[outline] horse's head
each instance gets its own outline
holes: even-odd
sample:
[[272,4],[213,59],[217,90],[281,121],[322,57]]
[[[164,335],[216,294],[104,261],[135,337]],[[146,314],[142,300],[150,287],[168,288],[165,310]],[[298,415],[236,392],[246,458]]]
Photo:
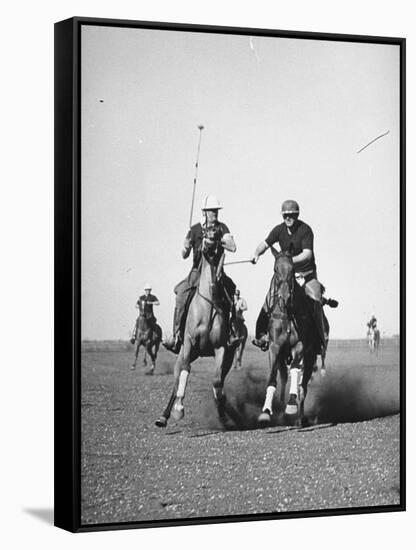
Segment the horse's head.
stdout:
[[291,252],[278,252],[271,246],[271,250],[275,258],[274,270],[275,276],[275,285],[276,283],[275,294],[277,299],[277,303],[281,310],[287,307],[287,305],[292,296],[294,276],[294,270],[292,256]]
[[221,242],[221,234],[218,227],[214,226],[204,228],[203,234],[202,249],[202,253],[208,262],[213,265],[217,264],[223,252],[223,248]]
[[139,332],[141,333],[145,333],[150,327],[149,322],[146,316],[142,313],[139,316],[137,326]]

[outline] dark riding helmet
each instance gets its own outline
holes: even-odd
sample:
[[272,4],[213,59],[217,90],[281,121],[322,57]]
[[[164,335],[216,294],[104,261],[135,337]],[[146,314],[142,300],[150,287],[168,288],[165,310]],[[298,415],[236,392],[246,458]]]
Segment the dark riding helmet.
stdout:
[[282,205],[281,210],[281,214],[299,214],[299,205],[296,201],[292,200],[285,200]]

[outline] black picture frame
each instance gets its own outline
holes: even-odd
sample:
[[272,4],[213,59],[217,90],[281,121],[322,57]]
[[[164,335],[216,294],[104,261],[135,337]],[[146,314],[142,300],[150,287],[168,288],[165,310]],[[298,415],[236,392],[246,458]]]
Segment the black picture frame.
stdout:
[[[55,409],[54,449],[55,455],[55,526],[73,532],[77,532],[247,521],[401,511],[406,510],[405,445],[406,417],[405,389],[406,305],[406,260],[405,256],[406,226],[405,212],[406,140],[406,40],[402,38],[244,28],[78,17],[55,23],[55,279],[55,369],[54,373]],[[167,30],[197,33],[213,33],[283,38],[395,45],[400,46],[400,282],[400,504],[383,506],[314,510],[214,517],[202,517],[136,522],[81,524],[81,330],[80,323],[81,301],[81,92],[81,28],[87,25],[155,30]]]

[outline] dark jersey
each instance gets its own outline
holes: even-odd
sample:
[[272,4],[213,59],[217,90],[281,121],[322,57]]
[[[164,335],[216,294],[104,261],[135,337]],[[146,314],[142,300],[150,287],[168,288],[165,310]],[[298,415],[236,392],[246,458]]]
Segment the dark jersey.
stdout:
[[[203,227],[199,222],[191,227],[187,234],[186,238],[189,239],[191,246],[193,250],[193,268],[198,268],[201,260],[201,252],[203,236]],[[218,222],[214,225],[222,238],[225,234],[230,233],[228,228],[223,222]]]
[[142,295],[137,302],[137,304],[139,307],[140,311],[144,316],[148,317],[153,316],[153,304],[159,301],[157,297],[151,294],[147,295]]
[[294,226],[289,230],[285,223],[281,223],[272,229],[265,241],[268,246],[272,246],[275,242],[279,243],[281,250],[285,252],[289,250],[291,245],[293,245],[293,255],[295,256],[301,253],[304,249],[308,249],[312,251],[312,258],[296,265],[296,271],[299,272],[315,271],[316,267],[313,249],[313,242],[314,238],[312,230],[307,224],[298,219]]

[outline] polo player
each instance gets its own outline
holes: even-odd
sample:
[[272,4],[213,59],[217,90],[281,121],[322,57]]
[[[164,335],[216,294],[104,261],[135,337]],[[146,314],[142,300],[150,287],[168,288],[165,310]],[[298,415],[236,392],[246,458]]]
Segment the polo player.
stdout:
[[245,299],[240,296],[240,290],[237,289],[235,292],[234,302],[236,321],[237,326],[239,326],[244,323],[244,311],[247,311],[247,303]]
[[370,320],[367,322],[367,326],[369,330],[372,329],[376,329],[377,327],[377,320],[374,314],[374,312],[371,316]]
[[[314,237],[311,227],[299,219],[299,204],[293,200],[285,200],[282,205],[281,210],[283,222],[273,228],[265,240],[259,243],[252,259],[253,263],[257,263],[258,259],[273,244],[278,243],[282,252],[291,252],[295,271],[295,276],[297,283],[304,287],[305,294],[310,298],[311,310],[318,336],[317,353],[320,353],[326,347],[322,295],[322,286],[317,278],[315,258],[313,249]],[[275,305],[269,302],[273,300],[273,296],[268,296],[259,314],[256,325],[256,337],[252,342],[264,351],[268,350],[268,329],[270,313]],[[325,299],[325,303],[331,307],[335,307],[339,304],[335,300]]]
[[[214,232],[220,239],[222,248],[227,251],[236,252],[236,246],[233,238],[226,224],[218,220],[218,211],[223,208],[218,199],[213,195],[209,195],[204,198],[201,210],[204,218],[203,223],[194,224],[187,233],[182,251],[183,260],[188,258],[192,249],[193,253],[192,267],[187,277],[174,288],[176,299],[173,324],[173,335],[163,343],[165,348],[175,353],[179,353],[183,340],[182,332],[185,324],[187,307],[199,281],[203,239]],[[229,344],[233,345],[239,339],[235,339],[233,307],[235,284],[222,270],[221,279],[227,305],[227,313],[231,311]]]
[[[155,295],[151,294],[152,288],[150,284],[146,284],[144,288],[145,294],[140,296],[136,303],[136,307],[139,311],[139,315],[141,315],[145,317],[149,325],[152,329],[155,327],[157,319],[154,315],[153,308],[155,306],[159,306],[160,304],[159,300]],[[139,316],[136,321],[132,337],[131,342],[133,345],[137,337],[138,322]]]

